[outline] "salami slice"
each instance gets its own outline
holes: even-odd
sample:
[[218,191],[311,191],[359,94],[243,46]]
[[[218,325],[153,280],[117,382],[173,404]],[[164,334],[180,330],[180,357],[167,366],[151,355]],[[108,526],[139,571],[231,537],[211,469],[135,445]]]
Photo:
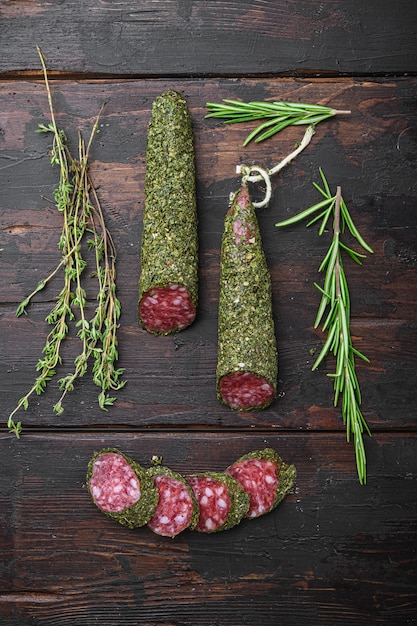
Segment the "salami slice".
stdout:
[[249,496],[235,479],[230,475],[218,472],[209,472],[187,476],[187,480],[193,491],[199,506],[199,518],[195,529],[202,533],[212,533],[229,529],[238,524],[245,515],[249,506]]
[[287,465],[273,449],[267,448],[246,454],[226,469],[226,472],[236,479],[250,496],[250,505],[246,515],[250,518],[258,517],[274,509],[289,492],[294,483],[297,471],[293,465]]
[[270,405],[276,394],[277,368],[277,354],[271,294],[271,280],[264,253],[257,219],[247,186],[244,182],[239,191],[235,194],[225,220],[221,251],[218,329],[218,357],[216,375],[217,395],[220,400],[231,408],[237,410],[249,410],[262,409]]
[[159,493],[159,500],[155,511],[152,517],[148,523],[148,527],[155,533],[162,536],[174,537],[187,528],[192,529],[196,526],[199,514],[199,508],[193,492],[191,488],[183,476],[162,465],[155,465],[148,470]]
[[154,513],[158,500],[158,492],[146,470],[137,463],[116,449],[108,448],[95,453],[89,463],[87,474],[87,486],[91,497],[96,506],[105,514],[123,525],[133,528],[141,526],[147,523]]
[[145,196],[141,250],[141,272],[139,280],[139,320],[142,326],[150,332],[165,335],[179,331],[192,323],[196,315],[198,292],[198,244],[193,133],[191,119],[186,102],[180,94],[171,89],[154,99],[148,130],[146,157]]

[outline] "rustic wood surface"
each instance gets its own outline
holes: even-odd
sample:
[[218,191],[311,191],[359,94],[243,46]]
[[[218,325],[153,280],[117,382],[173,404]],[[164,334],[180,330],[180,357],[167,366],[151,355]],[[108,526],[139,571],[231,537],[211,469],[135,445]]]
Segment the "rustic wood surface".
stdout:
[[[0,623],[5,626],[174,625],[240,626],[245,624],[337,626],[404,625],[417,623],[417,438],[415,414],[417,405],[417,243],[416,11],[412,2],[329,1],[325,3],[240,1],[57,2],[0,0],[0,259],[0,385],[3,415],[0,431]],[[35,132],[39,123],[49,122],[48,104],[35,45],[46,55],[57,119],[75,148],[79,129],[86,137],[102,104],[106,102],[91,152],[91,170],[117,250],[118,292],[122,306],[119,334],[120,361],[127,384],[108,413],[97,408],[97,389],[86,376],[67,397],[61,417],[52,412],[59,395],[56,380],[19,415],[24,428],[20,441],[6,431],[7,417],[31,385],[48,329],[45,318],[60,287],[59,277],[37,295],[26,316],[15,317],[16,305],[57,265],[61,217],[52,200],[58,172],[49,166],[50,137]],[[274,180],[271,206],[257,211],[272,283],[279,357],[278,398],[267,410],[247,414],[231,411],[218,402],[215,391],[219,257],[222,228],[230,193],[238,189],[237,164],[246,163],[272,167],[293,150],[304,130],[292,127],[264,143],[241,146],[252,125],[225,126],[219,121],[204,119],[207,102],[225,99],[310,101],[352,111],[318,125],[311,145]],[[298,470],[296,486],[274,512],[211,537],[187,531],[173,540],[156,536],[147,528],[131,531],[100,515],[84,488],[87,465],[94,451],[107,446],[116,446],[146,466],[155,453],[177,472],[221,470],[247,451],[270,446]],[[189,104],[195,136],[200,250],[200,301],[196,323],[174,337],[154,337],[139,327],[136,313],[145,166],[146,130],[153,98],[169,87],[181,92]],[[310,369],[324,336],[312,327],[320,296],[313,283],[322,281],[317,271],[332,233],[318,237],[316,229],[301,224],[278,230],[274,223],[318,201],[313,185],[321,166],[334,190],[338,184],[359,228],[374,251],[360,267],[347,261],[345,267],[351,291],[353,344],[370,358],[370,364],[357,363],[363,412],[373,434],[365,439],[368,468],[367,486],[359,486],[352,443],[347,443],[339,406],[333,407],[330,358],[314,373]],[[73,334],[66,342],[61,375],[69,370],[78,345]]]
[[413,0],[402,0],[398,3],[376,0],[365,3],[360,0],[329,0],[317,3],[306,0],[226,0],[143,0],[139,3],[132,0],[57,0],[53,2],[18,0],[0,0],[3,42],[0,69],[8,75],[37,70],[38,64],[35,46],[40,45],[51,60],[52,70],[84,74],[158,76],[185,75],[238,76],[270,74],[305,75],[347,74],[368,76],[416,72],[415,35],[415,4]]

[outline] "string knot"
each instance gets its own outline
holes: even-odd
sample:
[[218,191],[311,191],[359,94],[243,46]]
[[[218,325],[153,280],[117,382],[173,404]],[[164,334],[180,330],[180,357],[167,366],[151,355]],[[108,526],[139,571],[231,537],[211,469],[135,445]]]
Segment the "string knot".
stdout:
[[249,182],[254,183],[264,180],[266,188],[264,200],[252,203],[255,208],[259,208],[267,206],[272,196],[272,191],[271,176],[275,175],[286,166],[308,146],[315,132],[314,125],[308,126],[300,143],[297,148],[270,170],[256,165],[249,166],[241,164],[236,166],[236,173],[242,175],[242,182]]
[[263,179],[266,187],[264,200],[252,203],[255,208],[261,208],[268,205],[272,195],[272,187],[269,170],[256,165],[251,166],[243,165],[238,165],[236,168],[236,173],[242,175],[242,182],[257,182]]

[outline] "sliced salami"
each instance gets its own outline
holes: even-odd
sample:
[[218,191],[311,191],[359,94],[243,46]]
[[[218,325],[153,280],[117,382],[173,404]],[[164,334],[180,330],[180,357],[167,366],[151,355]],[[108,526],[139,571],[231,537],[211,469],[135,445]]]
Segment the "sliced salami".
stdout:
[[260,410],[270,405],[276,394],[277,374],[277,355],[272,303],[271,281],[262,244],[260,232],[255,210],[251,201],[247,185],[243,183],[241,187],[234,196],[224,224],[221,253],[218,328],[218,356],[216,374],[216,388],[218,399],[234,410]]
[[225,470],[239,482],[250,497],[250,504],[246,516],[250,518],[258,517],[274,509],[290,490],[294,483],[296,472],[294,465],[287,465],[273,449],[267,448],[263,450],[255,451],[243,456]]
[[203,533],[211,533],[229,529],[238,524],[245,515],[249,506],[249,496],[235,479],[227,474],[216,472],[207,472],[209,473],[194,474],[187,477],[189,483],[199,506],[199,516],[196,530]]
[[191,324],[195,317],[196,313],[196,309],[191,299],[190,294],[186,288],[178,284],[170,284],[169,286],[161,287],[153,287],[143,294],[139,307],[139,315],[145,328],[151,332],[165,334],[180,330]]
[[157,465],[149,470],[159,494],[159,500],[154,514],[148,523],[149,528],[155,533],[162,536],[174,537],[187,528],[191,529],[195,528],[198,520],[199,510],[198,505],[191,488],[183,476],[161,465]]
[[91,497],[96,506],[104,513],[118,522],[131,528],[139,527],[147,523],[154,513],[158,499],[158,491],[154,485],[152,479],[140,465],[116,449],[108,448],[96,453],[90,461],[87,473],[87,486]]
[[242,456],[223,472],[196,473],[184,476],[162,465],[160,457],[154,457],[150,468],[146,469],[115,448],[106,448],[94,454],[88,465],[87,486],[94,504],[105,514],[126,526],[134,528],[147,524],[152,531],[161,536],[174,537],[187,528],[203,533],[211,533],[232,528],[244,518],[256,518],[274,509],[288,493],[294,484],[296,473],[295,465],[287,465],[272,447],[254,451]]

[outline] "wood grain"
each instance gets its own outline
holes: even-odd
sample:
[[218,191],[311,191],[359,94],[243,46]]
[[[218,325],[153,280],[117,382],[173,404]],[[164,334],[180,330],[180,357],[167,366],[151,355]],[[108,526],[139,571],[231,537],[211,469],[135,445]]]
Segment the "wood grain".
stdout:
[[[102,620],[109,625],[125,624],[257,624],[259,619],[271,625],[281,621],[294,625],[308,617],[312,624],[362,625],[373,623],[412,623],[416,595],[416,568],[409,547],[416,542],[416,515],[415,482],[416,472],[415,437],[388,434],[376,436],[369,445],[369,476],[367,489],[359,486],[351,470],[351,457],[341,435],[321,434],[312,439],[307,433],[277,434],[181,434],[131,434],[102,433],[98,435],[28,435],[20,441],[3,438],[0,479],[1,508],[13,521],[12,532],[0,535],[1,554],[9,565],[0,572],[0,607],[15,606],[7,624],[84,624]],[[95,450],[114,444],[147,467],[152,454],[162,455],[166,464],[181,472],[221,470],[245,452],[272,445],[286,461],[295,463],[298,471],[296,486],[274,512],[256,520],[246,520],[232,530],[209,536],[186,531],[174,540],[158,537],[145,527],[132,532],[105,517],[92,504],[84,486],[87,463]]]
[[415,33],[415,6],[413,0],[402,0],[400,5],[383,0],[376,5],[358,0],[335,0],[313,4],[309,0],[273,1],[233,0],[224,3],[217,0],[143,0],[139,3],[126,0],[117,2],[92,0],[46,3],[41,0],[3,0],[0,4],[0,17],[4,41],[13,41],[13,46],[5,45],[0,60],[0,72],[5,74],[40,70],[35,45],[40,46],[47,57],[50,70],[75,74],[157,76],[209,75],[213,76],[272,75],[397,75],[416,71]]
[[[416,89],[415,2],[341,0],[313,3],[303,0],[207,0],[82,1],[0,0],[0,400],[0,624],[6,626],[245,626],[301,626],[407,626],[416,622],[417,609],[416,320]],[[23,412],[24,434],[19,441],[7,432],[6,417],[34,381],[35,369],[48,329],[44,320],[61,285],[58,278],[37,295],[26,316],[15,318],[16,306],[57,263],[61,218],[52,200],[58,172],[49,165],[50,137],[35,132],[39,123],[50,121],[36,44],[46,55],[57,119],[75,150],[78,129],[87,137],[102,103],[106,103],[91,153],[91,170],[117,250],[118,292],[122,304],[119,363],[128,382],[110,412],[100,411],[91,377],[84,378],[68,397],[62,417],[51,410],[59,395],[56,381]],[[314,102],[352,111],[318,126],[310,147],[274,180],[271,206],[257,212],[271,277],[279,356],[278,398],[268,410],[245,415],[222,407],[215,395],[219,250],[229,195],[238,187],[237,163],[273,166],[299,143],[303,129],[290,128],[264,143],[241,146],[252,125],[225,126],[219,121],[204,119],[207,103],[227,99]],[[114,445],[146,466],[155,453],[177,472],[222,470],[242,454],[270,445],[298,471],[295,487],[275,511],[257,520],[246,520],[230,531],[208,536],[186,530],[174,540],[158,537],[145,527],[133,532],[103,516],[91,502],[84,483],[88,463],[95,450]],[[139,328],[136,314],[145,166],[146,129],[153,99],[168,87],[182,92],[190,108],[195,136],[200,247],[200,298],[197,322],[175,337],[154,337]],[[330,358],[314,373],[310,369],[324,336],[312,327],[320,296],[313,283],[322,280],[317,270],[331,239],[302,224],[279,230],[275,224],[318,200],[313,185],[321,165],[333,189],[339,184],[358,227],[374,251],[360,267],[346,260],[352,307],[353,343],[371,359],[357,364],[363,411],[373,435],[365,438],[368,478],[365,486],[358,484],[353,443],[347,443],[339,408],[333,406]],[[72,330],[58,376],[67,374],[78,347]],[[93,277],[86,280],[90,308],[94,306]],[[252,186],[253,197],[262,197],[262,186]]]
[[[275,229],[276,222],[319,200],[311,182],[319,180],[318,167],[323,167],[331,185],[340,184],[355,221],[374,251],[360,267],[347,262],[346,270],[351,287],[353,336],[356,346],[371,359],[371,365],[358,364],[366,416],[372,428],[415,428],[416,385],[415,326],[416,290],[410,289],[416,277],[416,226],[412,218],[415,201],[415,161],[409,153],[414,110],[411,97],[417,85],[414,80],[390,82],[326,81],[258,81],[250,80],[205,81],[203,90],[200,81],[130,81],[107,83],[98,80],[91,83],[53,82],[53,91],[60,123],[74,146],[78,128],[88,135],[100,105],[107,99],[92,153],[91,170],[118,253],[118,287],[123,309],[120,330],[120,365],[126,368],[127,387],[118,394],[117,406],[106,414],[97,407],[95,386],[87,380],[81,382],[59,418],[51,410],[60,393],[55,382],[44,397],[36,398],[24,418],[28,428],[64,426],[69,428],[108,425],[138,427],[209,427],[343,429],[338,409],[333,409],[331,383],[324,373],[332,371],[331,359],[317,372],[311,372],[313,356],[322,346],[323,335],[312,328],[320,296],[313,283],[323,280],[317,271],[330,240],[302,224],[286,229]],[[204,120],[206,101],[219,101],[226,96],[244,99],[292,99],[323,103],[352,111],[351,115],[321,124],[310,147],[274,181],[274,193],[270,208],[259,210],[259,221],[272,280],[279,355],[279,397],[269,411],[247,414],[234,413],[219,404],[215,394],[219,249],[229,194],[239,186],[234,165],[244,162],[272,166],[290,152],[303,130],[291,128],[265,143],[241,146],[249,130],[246,125],[224,126],[220,121]],[[57,265],[61,217],[51,202],[57,174],[48,164],[50,139],[35,132],[38,123],[49,120],[44,86],[36,81],[19,83],[0,85],[0,126],[3,130],[3,174],[6,190],[1,199],[1,234],[3,280],[0,284],[2,321],[5,335],[0,347],[1,386],[6,411],[10,411],[30,386],[48,328],[44,320],[60,285],[59,278],[37,296],[26,317],[15,319],[16,305]],[[177,336],[156,338],[139,328],[136,311],[147,125],[152,99],[170,86],[183,92],[191,109],[195,134],[200,248],[200,302],[197,322]],[[74,333],[65,346],[63,373],[67,371],[78,350]],[[86,281],[93,307],[94,283]]]

